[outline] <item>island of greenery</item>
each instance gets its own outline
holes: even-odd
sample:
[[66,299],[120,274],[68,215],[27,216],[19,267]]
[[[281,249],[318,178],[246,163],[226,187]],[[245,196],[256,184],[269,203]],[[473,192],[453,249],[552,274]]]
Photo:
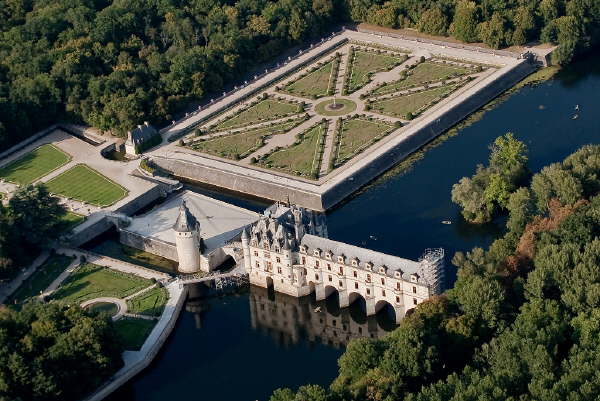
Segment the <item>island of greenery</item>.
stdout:
[[[380,340],[362,339],[351,342],[339,361],[339,375],[328,389],[313,385],[302,386],[297,392],[287,389],[275,390],[270,401],[408,400],[412,401],[473,400],[596,400],[600,394],[600,383],[597,372],[600,367],[599,343],[600,333],[600,274],[598,267],[600,256],[600,179],[600,145],[588,145],[569,156],[564,161],[547,166],[518,188],[510,186],[505,196],[493,199],[504,199],[503,208],[508,214],[505,234],[486,249],[476,248],[465,254],[458,252],[452,261],[459,269],[455,286],[440,296],[423,303],[388,336]],[[491,174],[501,174],[501,165],[524,168],[524,148],[511,134],[496,139],[490,158]],[[512,155],[504,160],[500,155]]]

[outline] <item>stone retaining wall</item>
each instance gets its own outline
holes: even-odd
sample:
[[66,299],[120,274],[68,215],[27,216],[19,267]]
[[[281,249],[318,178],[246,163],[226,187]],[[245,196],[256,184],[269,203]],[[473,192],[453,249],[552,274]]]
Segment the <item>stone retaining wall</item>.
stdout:
[[151,238],[145,237],[137,233],[132,232],[121,228],[119,234],[121,243],[134,248],[160,256],[174,261],[178,261],[178,256],[175,244],[170,244],[166,242]]

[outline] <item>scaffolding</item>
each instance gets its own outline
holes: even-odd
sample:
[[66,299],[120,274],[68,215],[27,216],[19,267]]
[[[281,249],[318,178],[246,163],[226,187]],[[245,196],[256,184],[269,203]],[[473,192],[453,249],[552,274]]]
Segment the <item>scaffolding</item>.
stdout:
[[440,295],[444,288],[445,276],[445,252],[443,248],[430,248],[425,250],[419,261],[421,265],[421,270],[424,280],[430,286],[430,295]]

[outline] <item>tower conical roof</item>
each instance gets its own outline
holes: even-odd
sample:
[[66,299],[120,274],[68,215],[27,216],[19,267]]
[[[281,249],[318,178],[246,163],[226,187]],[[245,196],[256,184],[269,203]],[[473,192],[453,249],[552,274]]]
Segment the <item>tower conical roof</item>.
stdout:
[[173,227],[176,232],[189,232],[193,231],[197,228],[198,222],[196,218],[192,214],[189,210],[186,204],[185,200],[183,200],[180,206],[179,211],[179,215]]

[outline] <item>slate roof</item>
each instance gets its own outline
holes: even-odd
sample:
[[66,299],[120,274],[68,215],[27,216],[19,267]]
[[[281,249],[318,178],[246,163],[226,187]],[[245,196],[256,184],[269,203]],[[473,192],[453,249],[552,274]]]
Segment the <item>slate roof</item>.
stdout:
[[173,230],[177,232],[189,232],[195,230],[198,224],[197,220],[191,213],[186,204],[183,200],[179,209],[179,215],[174,225],[173,226]]
[[309,234],[305,234],[300,243],[308,248],[307,252],[310,256],[315,249],[320,249],[324,254],[328,251],[332,251],[332,261],[337,261],[337,257],[343,255],[346,259],[345,263],[349,265],[354,258],[359,259],[359,267],[365,268],[365,264],[369,262],[373,264],[373,271],[378,272],[379,267],[384,266],[388,268],[387,274],[392,276],[395,271],[402,270],[405,279],[409,275],[414,273],[421,274],[421,267],[420,263],[414,261],[351,245],[341,242]]
[[158,131],[151,125],[146,122],[142,125],[138,125],[138,127],[128,132],[127,143],[131,144],[135,146],[144,143],[158,134]]

